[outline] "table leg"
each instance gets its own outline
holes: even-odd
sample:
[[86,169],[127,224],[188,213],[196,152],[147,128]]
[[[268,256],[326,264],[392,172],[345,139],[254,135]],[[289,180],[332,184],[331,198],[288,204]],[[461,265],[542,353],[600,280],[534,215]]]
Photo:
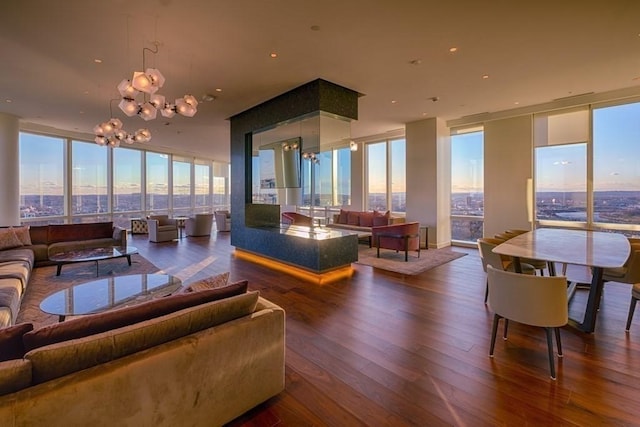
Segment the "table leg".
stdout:
[[57,266],[56,276],[60,276],[61,273],[62,263],[58,263]]
[[512,261],[514,266],[514,272],[522,274],[522,269],[521,262],[519,257],[512,257]]
[[99,267],[97,259],[95,262],[96,266],[96,277],[100,276],[99,275]]
[[405,258],[405,262],[408,262],[408,250],[409,240],[408,236],[404,236],[404,242]]
[[132,265],[131,256],[129,255],[126,256],[128,263],[129,267],[130,266]]
[[585,332],[590,333],[594,332],[598,308],[604,285],[602,278],[603,274],[603,269],[599,267],[594,267],[593,270],[592,281],[589,289],[589,293],[587,303],[583,320],[580,322],[574,319],[569,319],[569,324]]

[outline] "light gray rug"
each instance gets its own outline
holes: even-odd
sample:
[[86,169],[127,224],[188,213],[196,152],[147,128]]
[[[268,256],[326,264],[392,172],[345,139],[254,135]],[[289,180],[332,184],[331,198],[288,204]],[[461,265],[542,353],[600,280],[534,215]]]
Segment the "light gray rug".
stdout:
[[384,249],[380,249],[380,258],[376,257],[377,248],[365,248],[359,250],[359,257],[358,264],[367,265],[379,269],[390,271],[407,275],[416,275],[466,255],[465,253],[455,251],[449,248],[421,250],[419,259],[416,251],[409,252],[408,262],[405,262],[405,256],[404,252],[397,252],[392,250]]

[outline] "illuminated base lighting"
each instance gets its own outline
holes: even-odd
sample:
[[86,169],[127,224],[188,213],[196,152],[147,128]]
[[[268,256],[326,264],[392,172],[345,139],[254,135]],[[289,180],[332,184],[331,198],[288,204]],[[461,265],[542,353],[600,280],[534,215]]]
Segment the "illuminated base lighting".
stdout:
[[322,273],[316,273],[270,258],[236,248],[234,252],[236,257],[267,267],[273,270],[279,271],[306,281],[321,285],[331,283],[343,279],[349,278],[353,275],[354,271],[350,265]]

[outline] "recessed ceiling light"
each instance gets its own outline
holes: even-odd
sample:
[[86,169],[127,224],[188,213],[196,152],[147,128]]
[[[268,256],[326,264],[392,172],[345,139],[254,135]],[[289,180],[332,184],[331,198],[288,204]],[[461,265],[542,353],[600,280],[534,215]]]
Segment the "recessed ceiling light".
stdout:
[[482,76],[482,79],[487,79],[490,77],[488,76],[490,75],[486,74]]
[[273,52],[271,52],[270,55],[271,58],[276,58],[278,56],[277,53]]
[[421,64],[422,62],[422,60],[420,59],[415,59],[408,62],[412,65],[417,66]]
[[397,102],[397,100],[392,100],[391,102],[392,104],[396,104]]
[[451,47],[449,50],[449,52],[453,53],[457,51],[459,49],[456,47]]
[[217,92],[221,92],[224,90],[221,88],[216,88],[215,91]]
[[10,99],[5,99],[6,104],[7,103],[11,103],[13,101]]
[[515,105],[519,105],[519,101],[515,101],[514,103]]
[[97,58],[93,60],[95,61],[94,62],[99,64],[102,63],[102,60],[98,58]]

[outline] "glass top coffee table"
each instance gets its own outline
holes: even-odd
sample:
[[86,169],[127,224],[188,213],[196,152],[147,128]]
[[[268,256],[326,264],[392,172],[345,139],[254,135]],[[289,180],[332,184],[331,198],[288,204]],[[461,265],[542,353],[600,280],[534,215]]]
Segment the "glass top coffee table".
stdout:
[[98,261],[103,260],[124,257],[126,257],[130,267],[131,265],[131,255],[138,253],[138,249],[133,246],[119,247],[121,246],[115,246],[111,247],[106,247],[90,248],[73,251],[63,252],[49,256],[49,260],[55,262],[57,265],[57,269],[56,276],[60,276],[62,265],[66,264],[82,262],[93,261],[96,263],[96,276],[98,276]]
[[83,283],[54,293],[46,297],[40,304],[40,308],[43,312],[59,316],[59,322],[65,321],[66,316],[84,315],[103,312],[109,310],[137,304],[156,298],[170,295],[181,287],[182,282],[178,277],[162,274],[137,274],[111,277]]

